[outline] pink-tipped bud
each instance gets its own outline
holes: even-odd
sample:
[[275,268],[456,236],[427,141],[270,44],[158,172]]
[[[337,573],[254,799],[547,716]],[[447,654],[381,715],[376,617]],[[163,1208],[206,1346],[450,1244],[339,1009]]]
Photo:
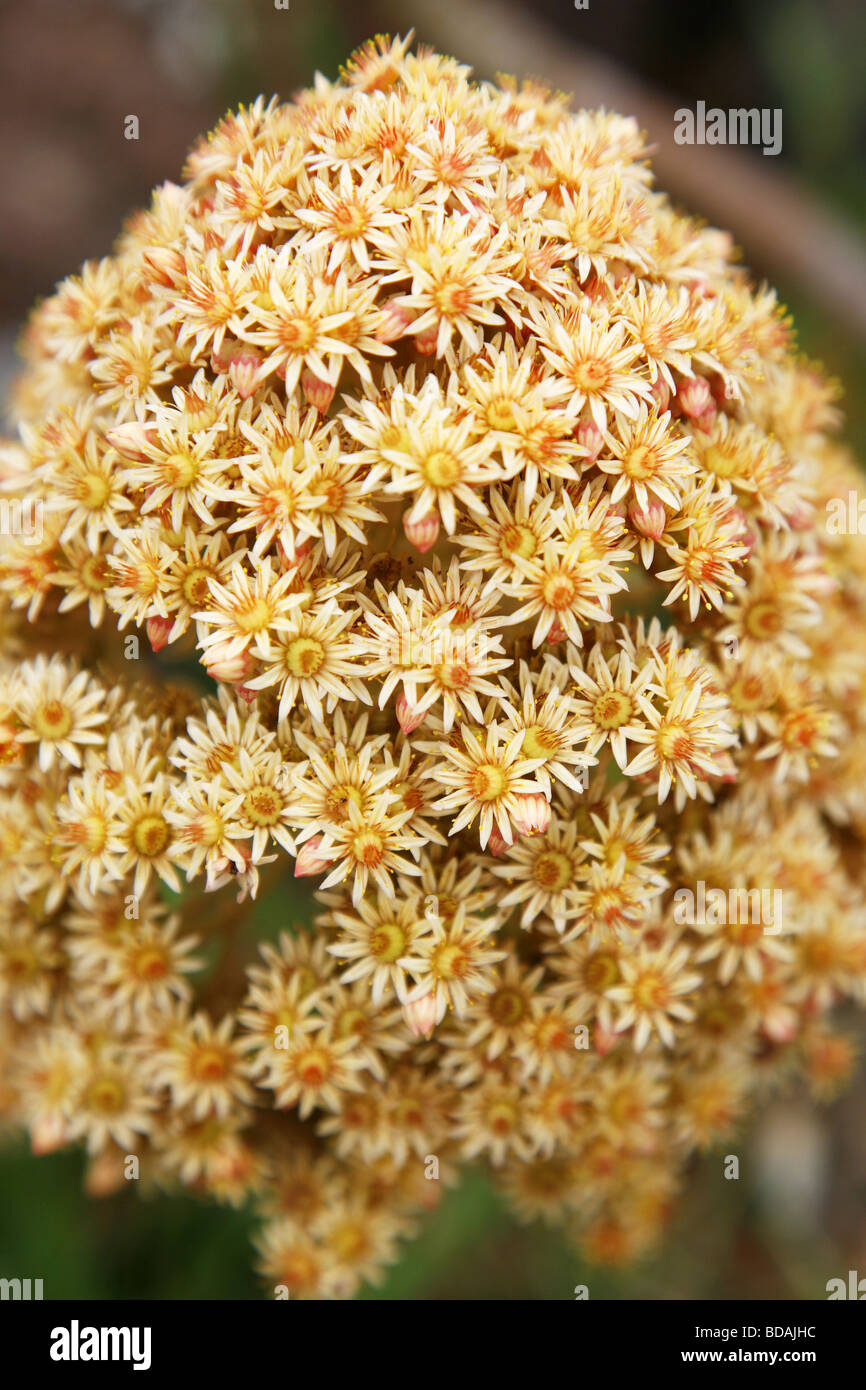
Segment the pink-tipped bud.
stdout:
[[533,793],[517,796],[517,810],[512,814],[512,819],[519,833],[525,836],[533,836],[545,833],[550,823],[551,815],[550,803],[542,793]]
[[153,651],[158,652],[164,649],[168,642],[170,633],[175,621],[170,617],[151,617],[146,624],[146,631]]
[[677,394],[677,402],[683,414],[696,421],[700,420],[703,428],[704,417],[708,415],[715,416],[716,407],[709,382],[700,376],[685,379],[681,382]]
[[32,1154],[39,1156],[54,1152],[63,1147],[68,1141],[67,1124],[57,1112],[52,1112],[42,1116],[32,1125],[30,1133]]
[[415,337],[415,345],[419,354],[426,356],[431,356],[435,354],[438,340],[438,324]]
[[253,657],[246,651],[233,655],[228,655],[228,643],[217,643],[204,653],[202,660],[210,677],[215,680],[234,684],[242,682],[253,670]]
[[610,1053],[620,1041],[620,1035],[606,1028],[596,1021],[592,1037],[595,1050],[597,1054],[603,1057]]
[[228,375],[233,385],[242,399],[247,399],[254,393],[262,378],[262,360],[257,354],[249,352],[233,354],[228,363]]
[[667,523],[667,515],[664,505],[660,502],[653,500],[645,508],[634,504],[629,508],[628,515],[630,521],[639,534],[654,541],[660,541],[664,533]]
[[411,734],[424,720],[426,711],[410,704],[402,692],[396,702],[396,716],[402,732],[407,735]]
[[659,375],[651,385],[651,391],[654,403],[660,413],[666,411],[670,403],[671,395],[670,389],[663,377]]
[[497,825],[494,823],[488,840],[487,849],[493,857],[501,857],[512,846],[505,839],[501,833]]
[[158,436],[155,428],[145,426],[136,421],[130,421],[119,425],[106,432],[106,441],[124,457],[139,463],[146,463],[149,457],[144,446],[156,444]]
[[334,398],[336,389],[335,385],[317,376],[310,370],[306,368],[301,373],[301,384],[307,403],[324,415],[329,408]]
[[90,1160],[87,1167],[84,1180],[84,1189],[90,1197],[105,1197],[114,1194],[122,1188],[124,1181],[124,1156],[115,1152],[105,1152]]
[[567,636],[566,630],[558,620],[555,619],[548,632],[547,641],[549,644],[554,645],[565,640]]
[[250,705],[255,701],[259,694],[259,690],[242,685],[235,685],[235,693],[245,704]]
[[322,836],[313,836],[300,847],[295,861],[294,876],[299,877],[312,876],[322,873],[332,861],[319,853],[322,842]]
[[792,1042],[798,1033],[798,1023],[795,1015],[781,1010],[779,1016],[766,1019],[763,1024],[763,1031],[773,1042],[783,1044]]
[[404,531],[407,538],[422,554],[427,552],[435,545],[440,533],[440,519],[438,511],[432,511],[416,520],[410,520],[411,510],[405,513],[402,518]]
[[812,504],[801,498],[795,500],[788,511],[787,518],[791,529],[795,531],[808,531],[814,526],[814,509]]
[[391,299],[382,304],[382,316],[374,337],[380,342],[387,344],[403,336],[411,323],[413,319],[412,311],[395,299]]
[[437,1023],[437,1006],[435,992],[430,992],[417,999],[410,1001],[403,1006],[403,1015],[407,1025],[415,1038],[423,1037],[429,1039],[432,1035]]
[[587,450],[587,462],[594,463],[603,448],[603,437],[600,430],[593,420],[586,419],[579,422],[576,432],[577,442]]
[[311,537],[295,541],[294,548],[290,550],[282,539],[278,537],[277,544],[277,550],[280,567],[283,572],[296,568],[309,556],[313,549],[315,543]]
[[141,254],[150,279],[166,287],[172,287],[178,285],[186,274],[186,266],[183,256],[177,251],[167,247],[149,246]]

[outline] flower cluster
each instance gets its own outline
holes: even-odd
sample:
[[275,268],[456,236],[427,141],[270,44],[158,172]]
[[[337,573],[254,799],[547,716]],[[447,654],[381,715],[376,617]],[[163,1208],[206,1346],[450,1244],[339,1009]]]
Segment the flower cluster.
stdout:
[[[640,131],[631,119],[579,110],[535,84],[472,84],[465,66],[400,41],[376,40],[290,105],[261,101],[226,117],[125,229],[112,256],[86,265],[34,311],[22,343],[26,367],[15,394],[17,433],[0,454],[3,495],[39,503],[41,534],[0,537],[0,1047],[4,1122],[27,1129],[36,1153],[82,1142],[93,1194],[116,1191],[134,1154],[142,1180],[258,1206],[265,1285],[299,1297],[346,1297],[381,1272],[467,1162],[484,1164],[520,1218],[555,1221],[595,1260],[631,1260],[663,1230],[690,1154],[727,1137],[769,1085],[798,1070],[823,1094],[851,1072],[855,1048],[829,1017],[839,1000],[866,1001],[866,546],[822,530],[823,503],[859,477],[839,443],[833,387],[793,350],[791,326],[770,290],[751,288],[726,236],[675,211],[653,184]],[[684,921],[675,895],[698,886],[783,894],[784,915],[772,925],[730,913]],[[292,926],[302,879],[316,880],[313,926]]]

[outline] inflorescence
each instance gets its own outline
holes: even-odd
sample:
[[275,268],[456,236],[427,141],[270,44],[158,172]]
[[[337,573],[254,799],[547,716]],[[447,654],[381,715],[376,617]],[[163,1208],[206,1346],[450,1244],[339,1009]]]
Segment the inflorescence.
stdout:
[[[88,1190],[108,1194],[134,1174],[261,1210],[260,1273],[293,1297],[346,1297],[379,1273],[467,1162],[484,1164],[519,1218],[556,1222],[595,1260],[634,1259],[665,1227],[689,1156],[728,1137],[766,1090],[798,1072],[825,1095],[851,1072],[855,1048],[829,1014],[840,1001],[866,999],[866,546],[823,525],[827,500],[858,485],[856,465],[837,441],[836,388],[793,350],[791,326],[770,290],[751,287],[727,236],[680,213],[656,190],[635,121],[581,109],[533,83],[473,84],[464,65],[380,39],[289,104],[261,100],[226,117],[125,229],[112,256],[87,264],[33,312],[14,402],[18,432],[0,458],[5,499],[39,504],[40,533],[2,536],[0,701],[0,1048],[4,1120],[29,1131],[34,1152],[86,1145]],[[741,910],[682,914],[677,894],[707,889],[743,904],[782,894],[771,923]],[[316,879],[314,927],[294,926],[292,875]],[[269,940],[258,911],[277,896],[285,928]]]

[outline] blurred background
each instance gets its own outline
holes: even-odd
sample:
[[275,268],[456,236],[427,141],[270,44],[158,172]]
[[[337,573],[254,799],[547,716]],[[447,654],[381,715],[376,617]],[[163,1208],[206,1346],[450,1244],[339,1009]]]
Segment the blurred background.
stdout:
[[[263,93],[289,97],[319,70],[332,78],[350,50],[378,31],[405,32],[470,64],[482,78],[513,71],[574,93],[576,105],[603,106],[637,116],[654,144],[657,181],[683,206],[732,231],[754,276],[775,285],[796,319],[801,349],[841,381],[849,440],[866,458],[866,8],[857,0],[733,0],[699,7],[690,0],[571,0],[472,0],[290,0],[286,10],[269,0],[38,0],[0,0],[0,385],[14,372],[14,342],[29,305],[85,259],[107,253],[125,215],[147,201],[152,185],[179,176],[187,148],[229,108]],[[765,1107],[747,1135],[725,1147],[740,1156],[740,1181],[725,1181],[722,1152],[697,1161],[667,1245],[636,1268],[622,1273],[588,1268],[549,1231],[514,1225],[480,1176],[451,1193],[374,1297],[421,1299],[568,1299],[582,1282],[594,1298],[824,1298],[826,1280],[866,1266],[866,1080],[862,1068],[853,1088],[831,1106],[819,1107],[796,1088]],[[45,1278],[46,1298],[253,1298],[261,1295],[251,1268],[250,1215],[173,1196],[142,1201],[130,1192],[96,1202],[82,1194],[82,1156],[66,1153],[33,1161],[22,1143],[0,1146],[0,1273]],[[777,158],[753,149],[677,147],[673,141],[674,111],[702,100],[709,106],[782,108],[784,142]],[[280,901],[264,907],[266,932],[306,915],[306,904]],[[138,116],[139,140],[124,139],[124,117]],[[850,1024],[866,1038],[862,1018]]]

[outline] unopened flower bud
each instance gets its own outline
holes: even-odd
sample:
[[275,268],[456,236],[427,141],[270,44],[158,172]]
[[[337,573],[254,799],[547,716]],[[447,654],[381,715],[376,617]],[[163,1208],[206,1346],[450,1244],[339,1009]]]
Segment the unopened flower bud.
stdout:
[[701,420],[702,426],[706,416],[715,417],[716,407],[708,381],[700,375],[681,381],[677,394],[677,402],[683,414],[694,420]]
[[155,616],[147,620],[146,627],[147,636],[153,651],[159,653],[168,643],[170,633],[175,621],[170,617]]
[[651,389],[653,400],[657,408],[660,413],[666,411],[671,399],[671,394],[669,386],[663,377],[660,374],[651,385]]
[[150,246],[143,249],[142,258],[148,272],[148,278],[165,287],[173,287],[180,283],[186,272],[186,263],[181,253],[168,247]]
[[322,856],[319,852],[323,836],[315,835],[305,842],[298,851],[295,863],[294,876],[299,877],[312,876],[322,873],[331,862],[329,858]]
[[202,659],[209,676],[215,680],[234,684],[242,681],[253,670],[253,659],[249,653],[245,651],[238,654],[228,655],[228,643],[217,643],[205,652]]
[[247,399],[254,393],[260,383],[262,371],[262,359],[256,354],[248,352],[233,354],[228,363],[228,375],[238,393],[242,399]]
[[301,384],[307,403],[324,415],[328,410],[334,398],[336,389],[335,385],[319,377],[305,367],[301,374]]
[[620,1041],[620,1035],[604,1027],[600,1022],[596,1022],[592,1035],[593,1042],[596,1053],[604,1058]]
[[125,458],[140,463],[146,463],[149,457],[144,445],[152,445],[156,443],[158,436],[155,428],[146,426],[136,421],[128,421],[107,431],[105,436],[107,443]]
[[87,1167],[84,1180],[84,1191],[91,1197],[107,1197],[120,1190],[124,1182],[124,1156],[117,1152],[106,1151],[91,1159]]
[[409,735],[424,721],[426,710],[421,710],[410,704],[402,692],[396,702],[396,716],[401,729],[404,734]]
[[395,299],[391,299],[382,304],[382,315],[378,327],[375,332],[376,339],[382,343],[390,343],[403,336],[413,319],[412,311]]
[[603,437],[600,430],[592,419],[584,419],[579,422],[576,432],[577,441],[587,452],[587,462],[594,463],[603,448]]
[[667,523],[667,514],[664,505],[660,502],[653,500],[645,508],[635,504],[629,508],[628,517],[635,529],[643,536],[656,541],[660,541],[664,533]]
[[487,849],[493,857],[500,857],[512,846],[502,835],[497,825],[494,823],[488,840]]
[[517,797],[517,809],[511,817],[520,834],[527,836],[532,836],[545,833],[550,823],[551,815],[550,803],[542,793],[530,793]]
[[403,527],[407,538],[422,554],[428,552],[435,544],[440,534],[440,519],[438,511],[432,511],[415,520],[410,520],[411,510],[403,515]]
[[56,1111],[41,1116],[33,1124],[30,1131],[31,1143],[31,1150],[34,1155],[40,1156],[57,1151],[65,1145],[69,1139],[66,1122]]
[[419,354],[426,356],[431,356],[435,354],[438,340],[438,323],[436,325],[415,337],[415,345]]
[[430,992],[417,999],[410,1001],[403,1005],[403,1015],[407,1025],[415,1038],[423,1037],[429,1039],[432,1035],[437,1023],[437,1006],[435,992]]

